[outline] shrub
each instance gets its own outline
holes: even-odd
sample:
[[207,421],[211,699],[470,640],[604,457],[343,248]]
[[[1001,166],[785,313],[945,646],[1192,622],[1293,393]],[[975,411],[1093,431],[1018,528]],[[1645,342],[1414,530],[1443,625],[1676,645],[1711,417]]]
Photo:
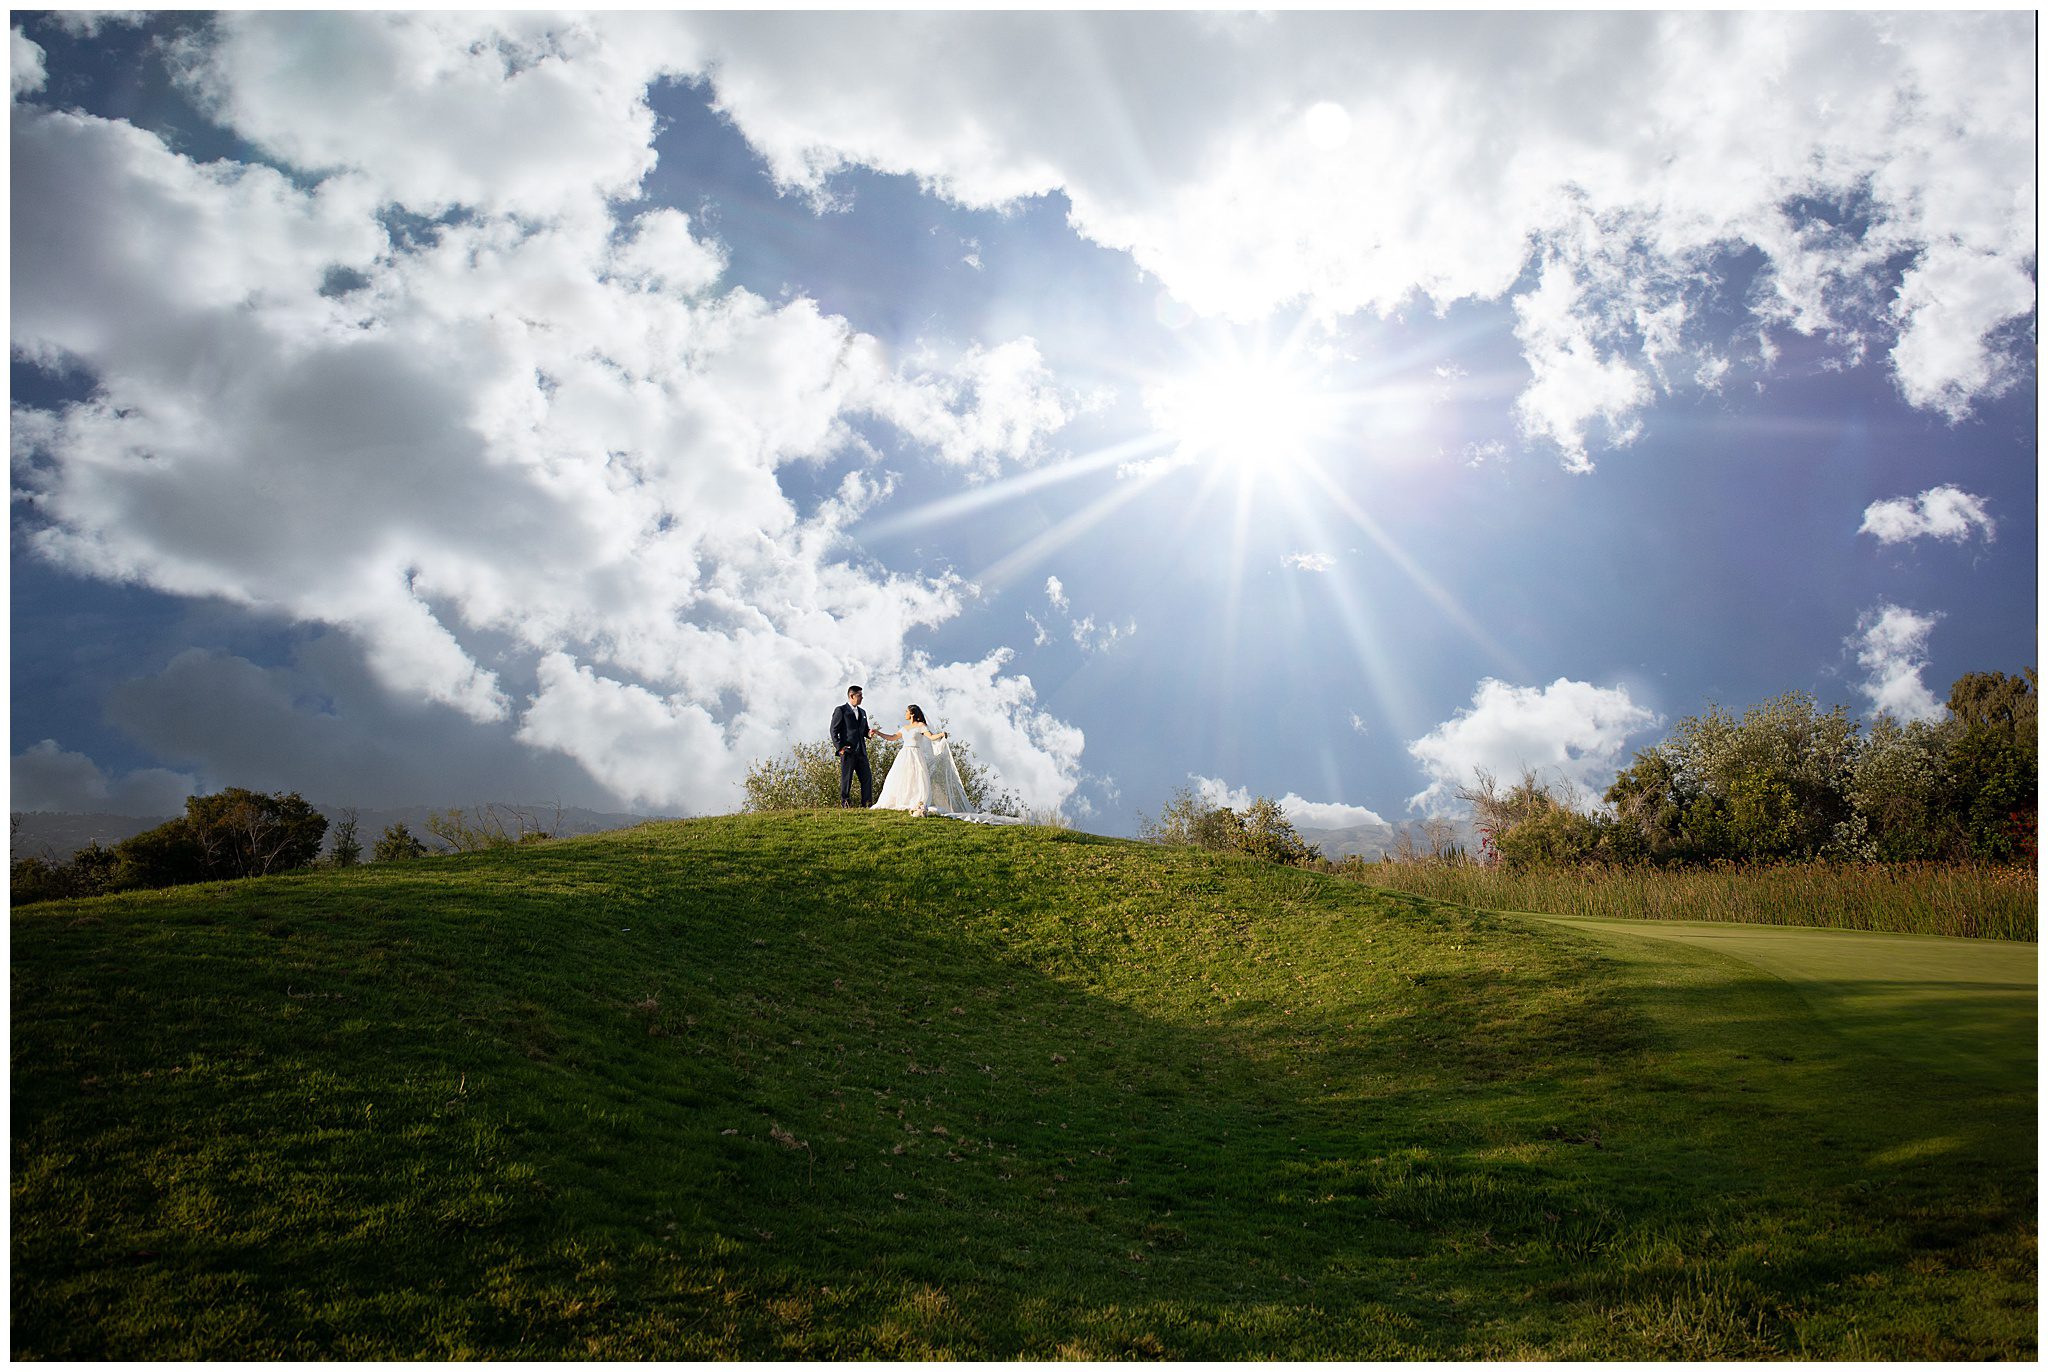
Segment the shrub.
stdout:
[[1140,837],[1162,845],[1195,847],[1211,851],[1235,852],[1275,862],[1301,866],[1322,860],[1320,850],[1302,840],[1278,802],[1267,797],[1254,798],[1242,812],[1212,805],[1187,787],[1178,788],[1154,818],[1139,816]]
[[1601,855],[1602,826],[1594,818],[1564,806],[1553,805],[1523,819],[1499,836],[1497,843],[1499,860],[1508,870],[1520,870],[1539,865],[1571,865],[1597,860]]
[[472,811],[455,808],[428,817],[424,824],[428,831],[455,852],[480,851],[548,840],[560,826],[559,809],[551,827],[544,825],[532,813],[513,807],[486,803]]
[[425,846],[409,829],[403,822],[388,825],[372,850],[372,860],[376,862],[404,861],[424,857],[428,851]]
[[[744,779],[744,811],[764,812],[838,807],[840,792],[840,760],[829,742],[798,742],[780,755],[751,764]],[[969,743],[951,738],[951,749],[968,801],[976,811],[1014,817],[1022,812],[1016,795],[998,789],[992,770],[974,759]],[[870,773],[878,792],[900,749],[900,743],[881,739],[869,741]],[[852,793],[857,801],[860,783],[855,778]]]

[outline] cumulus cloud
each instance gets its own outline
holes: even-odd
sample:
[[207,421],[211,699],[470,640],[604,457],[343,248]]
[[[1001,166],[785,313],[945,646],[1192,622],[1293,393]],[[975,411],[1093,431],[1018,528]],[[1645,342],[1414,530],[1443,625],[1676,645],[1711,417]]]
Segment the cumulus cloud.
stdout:
[[[1290,792],[1278,802],[1289,820],[1298,827],[1330,830],[1385,825],[1386,821],[1377,813],[1366,807],[1334,802],[1312,801]],[[1241,811],[1251,804],[1254,797],[1247,787],[1232,788],[1224,780],[1190,773],[1196,795],[1207,804]]]
[[1332,555],[1313,552],[1297,552],[1283,556],[1285,565],[1304,571],[1315,573],[1324,573],[1329,571],[1335,566],[1336,560]]
[[1922,613],[1884,602],[1860,616],[1856,633],[1848,642],[1856,651],[1858,663],[1870,673],[1859,689],[1870,701],[1872,715],[1888,714],[1904,722],[1940,720],[1947,708],[1926,685],[1922,675],[1929,665],[1927,642],[1941,614]]
[[1873,502],[1864,512],[1859,532],[1874,535],[1881,544],[1899,544],[1925,536],[1960,543],[1980,532],[1987,543],[1995,538],[1995,523],[1988,512],[1986,500],[1949,484],[1927,489],[1916,497],[1899,497]]
[[11,98],[16,100],[42,90],[46,83],[45,52],[40,45],[28,38],[19,27],[14,27],[10,35],[10,78]]
[[1753,251],[1762,261],[1748,303],[1760,339],[1746,364],[1768,365],[1773,331],[1812,335],[1849,362],[1882,355],[1909,403],[1954,417],[2012,384],[2031,352],[2008,334],[2033,311],[2034,34],[2027,14],[1016,14],[889,15],[693,15],[677,22],[705,59],[720,104],[787,187],[829,199],[834,172],[855,164],[908,175],[964,205],[997,206],[1059,190],[1076,231],[1129,255],[1184,304],[1209,315],[1252,320],[1299,302],[1326,316],[1512,297],[1532,378],[1517,409],[1526,433],[1554,444],[1568,467],[1585,469],[1596,445],[1628,442],[1660,391],[1724,384],[1730,340],[1712,336],[1690,303],[1721,284],[1721,264]]
[[1563,678],[1543,687],[1518,687],[1488,677],[1477,686],[1472,704],[1409,745],[1408,749],[1432,784],[1409,799],[1411,809],[1437,812],[1452,807],[1457,789],[1472,782],[1478,770],[1510,779],[1532,769],[1545,778],[1561,781],[1581,794],[1599,795],[1612,780],[1629,738],[1662,722],[1657,714],[1633,701],[1625,686],[1605,688]]
[[947,461],[988,476],[1006,463],[1029,463],[1041,454],[1045,438],[1065,425],[1075,412],[1046,367],[1034,339],[1025,336],[990,349],[970,347],[962,357],[938,367],[928,355],[913,360],[920,369],[909,381],[877,394],[871,408]]
[[[679,211],[612,212],[653,162],[645,83],[688,45],[641,43],[640,19],[552,21],[530,16],[226,14],[181,54],[184,78],[235,131],[318,180],[230,162],[196,164],[131,124],[25,107],[12,120],[16,355],[94,378],[90,400],[14,416],[21,544],[75,573],[233,603],[284,620],[333,626],[386,697],[434,704],[454,731],[473,727],[578,767],[612,800],[674,810],[731,808],[743,764],[822,730],[811,718],[845,680],[892,681],[958,702],[1012,790],[1049,809],[1077,785],[1080,735],[1048,718],[1000,655],[963,663],[927,662],[910,638],[960,612],[957,578],[900,575],[862,561],[844,531],[891,487],[858,468],[804,512],[781,489],[779,468],[865,452],[855,422],[889,422],[939,460],[979,469],[1030,459],[1069,411],[1028,339],[894,365],[881,345],[799,295],[775,303],[722,284],[724,252]],[[232,663],[203,662],[137,688],[130,717],[201,771],[225,766],[231,742],[212,735],[184,740],[161,709],[194,675],[227,676],[269,701]]]
[[11,758],[10,807],[18,811],[103,813],[148,817],[182,814],[186,797],[197,792],[194,777],[160,768],[137,769],[117,777],[106,774],[86,755],[62,749],[54,739],[44,739]]
[[1069,603],[1065,594],[1063,584],[1057,576],[1048,576],[1045,589],[1049,603],[1054,610],[1065,612],[1069,607]]
[[213,116],[280,160],[310,172],[348,172],[371,181],[379,199],[427,214],[454,207],[538,216],[600,212],[604,197],[630,197],[653,164],[654,118],[644,94],[667,61],[690,62],[679,33],[658,49],[631,43],[627,16],[608,31],[593,20],[511,13],[487,19],[464,13],[225,12],[180,51],[182,82]]

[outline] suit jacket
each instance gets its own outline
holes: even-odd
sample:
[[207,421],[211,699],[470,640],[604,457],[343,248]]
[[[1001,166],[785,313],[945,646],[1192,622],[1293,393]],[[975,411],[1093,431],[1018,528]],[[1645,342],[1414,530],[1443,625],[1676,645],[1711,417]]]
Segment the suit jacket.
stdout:
[[870,727],[864,710],[844,702],[836,708],[831,719],[830,734],[835,750],[865,745]]

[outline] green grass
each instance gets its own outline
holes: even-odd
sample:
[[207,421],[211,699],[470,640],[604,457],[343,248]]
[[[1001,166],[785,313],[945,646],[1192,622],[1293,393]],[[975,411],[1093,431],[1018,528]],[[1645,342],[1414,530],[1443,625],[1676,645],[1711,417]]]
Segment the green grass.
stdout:
[[2037,939],[2038,886],[2032,868],[1996,865],[1788,863],[1687,868],[1541,867],[1515,871],[1469,863],[1372,863],[1345,869],[1347,875],[1370,884],[1473,907],[1610,919],[1715,921],[2026,941]]
[[30,1358],[416,1357],[2031,1358],[2035,1349],[2035,1118],[2030,1046],[1974,1074],[1890,1059],[1821,1014],[1790,984],[1709,949],[1476,912],[1292,869],[1068,833],[842,813],[698,820],[467,857],[27,908],[13,914],[13,1353]]

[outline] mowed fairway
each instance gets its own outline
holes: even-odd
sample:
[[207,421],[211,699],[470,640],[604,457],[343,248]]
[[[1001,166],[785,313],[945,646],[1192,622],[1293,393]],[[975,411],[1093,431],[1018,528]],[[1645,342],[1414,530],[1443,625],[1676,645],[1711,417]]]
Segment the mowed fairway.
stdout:
[[1249,860],[1043,830],[999,830],[873,813],[710,818],[486,854],[44,906],[13,912],[12,1352],[30,1358],[360,1357],[2032,1358],[2036,1344],[2035,1092],[2016,1066],[1950,1071],[1963,1058],[1876,1052],[1871,1007],[1928,1017],[1925,990],[1833,998],[1696,943],[1476,911]]
[[1731,923],[1608,920],[1566,916],[1537,916],[1592,936],[1673,941],[1723,954],[1785,981],[1802,996],[1822,1024],[1843,1036],[1845,1050],[1921,1074],[1966,1079],[1986,1089],[2032,1095],[2037,1081],[2038,944]]

